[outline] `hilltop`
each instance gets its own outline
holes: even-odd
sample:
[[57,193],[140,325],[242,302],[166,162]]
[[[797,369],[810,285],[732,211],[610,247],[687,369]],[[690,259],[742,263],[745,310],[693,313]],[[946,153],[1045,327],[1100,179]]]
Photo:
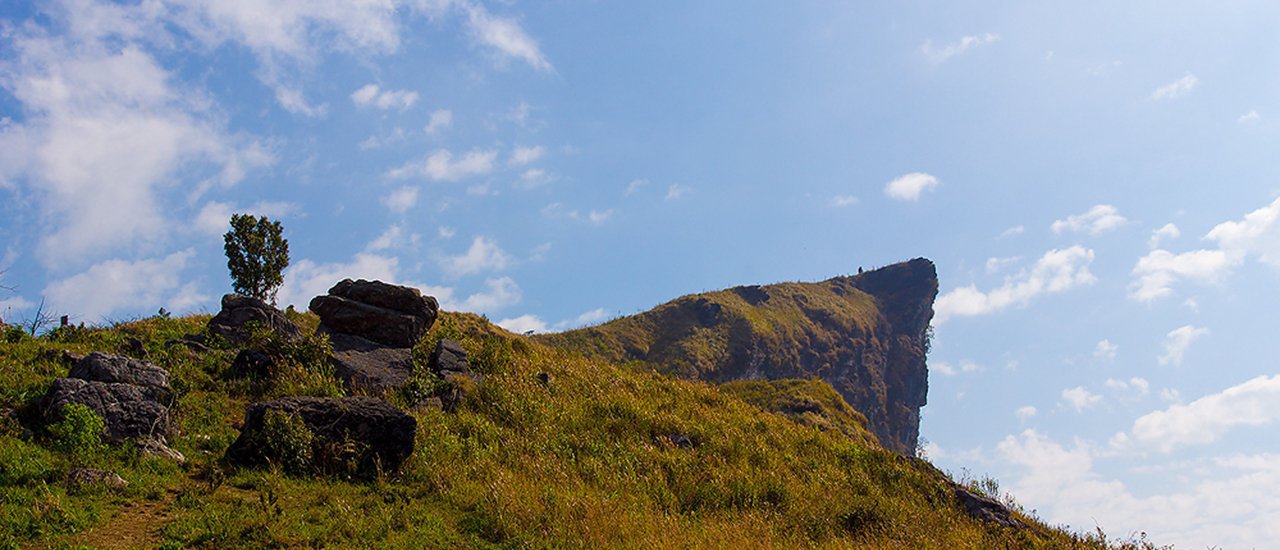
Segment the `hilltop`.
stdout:
[[743,286],[682,297],[643,313],[618,319],[596,327],[537,337],[543,342],[616,363],[637,363],[659,372],[718,383],[738,380],[823,379],[866,419],[868,427],[884,447],[903,454],[914,454],[918,443],[920,410],[926,403],[928,384],[926,361],[932,306],[939,287],[933,263],[925,259],[917,259],[854,275],[838,277],[815,283],[785,283],[762,286]]
[[[409,349],[330,344],[360,330],[306,313],[274,312],[265,319],[274,329],[212,335],[230,315],[149,318],[102,327],[62,327],[37,338],[7,327],[0,348],[0,525],[0,547],[62,545],[104,547],[826,547],[906,548],[1104,547],[1104,541],[1051,528],[1012,505],[990,482],[954,481],[922,459],[884,449],[865,418],[822,378],[754,379],[707,354],[675,368],[721,373],[723,384],[659,373],[656,358],[612,360],[606,347],[589,354],[569,349],[586,331],[555,338],[514,335],[473,314],[429,311],[432,301],[407,309],[435,319]],[[882,280],[880,275],[840,278],[817,285],[782,285],[725,291],[752,308],[721,305],[718,320],[751,318],[757,357],[772,357],[764,342],[783,344],[777,356],[798,352],[792,339],[806,334],[817,351],[791,373],[808,374],[812,357],[845,357],[821,326],[862,331],[864,353],[907,353],[904,330],[928,321],[928,312],[884,307],[918,294]],[[170,455],[158,454],[141,444],[102,442],[68,420],[42,424],[47,395],[69,375],[87,377],[83,355],[95,351],[141,364],[144,373],[162,370]],[[289,416],[263,415],[263,406],[291,396],[314,396],[310,404],[361,392],[409,419],[409,452],[396,455],[396,462],[347,460],[368,453],[354,431],[336,445],[320,446],[321,430]],[[404,360],[407,372],[375,379],[379,393],[358,384],[370,381],[333,367],[357,368],[364,353]],[[257,442],[275,450],[259,465],[241,465],[234,456],[256,443],[245,434],[264,422],[268,428]],[[806,311],[830,313],[819,322],[782,301],[807,296]],[[83,467],[119,476],[87,481],[71,474]],[[886,405],[896,404],[893,376],[886,376]],[[701,322],[702,333],[717,334],[717,322]]]

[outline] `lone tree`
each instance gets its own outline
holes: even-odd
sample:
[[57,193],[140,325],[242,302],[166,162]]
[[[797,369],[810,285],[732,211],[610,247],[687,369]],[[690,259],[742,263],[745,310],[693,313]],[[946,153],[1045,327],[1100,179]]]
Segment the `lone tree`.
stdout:
[[279,221],[270,221],[266,216],[256,217],[246,214],[233,214],[230,220],[231,230],[224,235],[225,251],[235,292],[275,304],[276,291],[283,283],[283,271],[289,263],[288,241],[282,237],[282,227]]

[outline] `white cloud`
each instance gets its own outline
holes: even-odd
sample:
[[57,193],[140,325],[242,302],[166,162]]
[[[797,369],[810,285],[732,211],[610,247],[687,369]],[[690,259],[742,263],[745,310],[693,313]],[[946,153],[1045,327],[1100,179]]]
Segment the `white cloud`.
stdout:
[[1018,408],[1015,412],[1015,415],[1020,421],[1025,422],[1038,414],[1038,408],[1029,405]]
[[1228,274],[1240,261],[1239,257],[1230,255],[1221,250],[1198,250],[1175,255],[1165,250],[1155,250],[1140,258],[1131,273],[1137,279],[1130,284],[1128,295],[1131,299],[1147,302],[1173,295],[1173,284],[1180,279],[1187,279],[1203,283],[1215,283]]
[[366,252],[357,254],[350,262],[320,263],[307,259],[294,262],[284,273],[284,283],[277,296],[280,307],[292,305],[305,312],[312,298],[327,293],[330,288],[338,282],[346,278],[376,280],[394,284],[408,284],[399,279],[399,262],[397,258]]
[[503,319],[496,322],[497,325],[507,330],[515,333],[542,332],[546,332],[547,328],[547,324],[535,315],[530,314],[527,314],[516,317]]
[[1097,404],[1101,401],[1102,396],[1090,392],[1082,386],[1078,386],[1073,388],[1064,389],[1061,394],[1062,399],[1071,406],[1078,412],[1080,412]]
[[452,125],[453,119],[452,111],[440,109],[442,110],[436,110],[431,113],[427,124],[423,130],[427,135],[435,136],[442,131]]
[[403,186],[393,191],[382,199],[387,208],[396,214],[403,214],[416,205],[419,191],[417,187],[409,186]]
[[649,185],[649,181],[645,179],[635,179],[628,183],[624,192],[624,196],[630,196],[645,186]]
[[521,189],[532,189],[550,181],[552,178],[547,174],[545,170],[538,168],[531,168],[526,170],[521,174],[520,179],[515,186]]
[[383,110],[395,109],[404,110],[416,103],[419,97],[418,92],[407,90],[383,90],[376,84],[370,83],[358,89],[349,96],[356,105],[363,107],[373,107]]
[[689,187],[674,184],[669,186],[665,199],[667,201],[672,201],[680,199],[687,194],[691,190]]
[[973,48],[993,43],[999,41],[1000,37],[996,34],[986,33],[987,34],[965,36],[956,42],[945,44],[940,47],[936,46],[929,40],[922,44],[920,48],[921,53],[931,62],[935,64],[940,64]]
[[1127,441],[1146,447],[1168,452],[1179,446],[1210,444],[1226,431],[1243,426],[1259,427],[1267,425],[1280,418],[1280,375],[1270,376],[1261,376],[1219,392],[1202,397],[1187,404],[1175,404],[1166,409],[1149,413],[1135,420]]
[[515,166],[522,166],[536,161],[543,157],[546,151],[544,147],[540,146],[527,147],[517,146],[512,152],[508,160],[508,165]]
[[468,17],[468,24],[474,38],[479,42],[492,48],[502,56],[518,59],[541,71],[552,71],[553,67],[541,51],[536,41],[526,33],[518,23],[513,20],[493,16],[484,8],[478,4],[464,4]]
[[35,306],[34,303],[21,296],[8,297],[0,300],[0,323],[7,319],[9,323],[13,323],[16,319],[12,316],[14,312],[24,311]]
[[1216,226],[1204,237],[1208,240],[1216,241],[1220,248],[1234,255],[1242,255],[1247,254],[1256,255],[1260,260],[1280,268],[1280,224],[1276,223],[1280,216],[1280,198],[1270,204],[1247,214],[1242,220],[1224,222]]
[[301,207],[296,204],[284,202],[261,201],[249,207],[238,208],[229,203],[214,201],[210,201],[204,205],[194,219],[193,224],[196,230],[209,235],[221,235],[229,229],[229,221],[232,214],[240,213],[258,216],[265,216],[277,220],[283,217],[294,215],[301,211]]
[[1157,359],[1161,365],[1171,364],[1179,366],[1182,362],[1185,354],[1193,342],[1203,336],[1209,334],[1209,329],[1187,325],[1167,333],[1164,345],[1164,353]]
[[1118,345],[1112,343],[1107,339],[1103,339],[1097,343],[1093,352],[1093,357],[1101,359],[1114,360],[1116,357],[1118,349]]
[[1111,205],[1101,204],[1093,207],[1084,214],[1074,215],[1062,220],[1056,220],[1050,227],[1055,234],[1060,234],[1065,231],[1078,232],[1086,232],[1093,236],[1099,235],[1108,231],[1118,228],[1127,223],[1127,219],[1120,215],[1115,207]]
[[1146,379],[1139,377],[1133,377],[1128,380],[1124,380],[1111,378],[1107,379],[1103,384],[1108,388],[1117,391],[1122,391],[1131,389],[1141,395],[1146,395],[1149,393],[1150,385]]
[[1238,117],[1237,122],[1239,124],[1250,124],[1255,122],[1261,118],[1261,117],[1257,110],[1251,110],[1245,114]]
[[931,366],[932,370],[943,376],[954,376],[958,374],[965,373],[978,372],[982,370],[981,366],[971,361],[963,360],[958,365],[953,365],[947,362],[934,362]]
[[452,277],[459,277],[486,271],[499,271],[505,269],[512,261],[509,255],[499,247],[497,243],[485,236],[476,236],[468,250],[463,255],[447,257],[442,260],[442,267],[447,274]]
[[498,152],[493,150],[471,150],[455,161],[453,154],[449,151],[441,149],[433,152],[423,161],[411,162],[391,171],[389,175],[394,178],[400,178],[416,175],[420,175],[434,181],[455,181],[474,176],[487,174],[493,171]]
[[1002,232],[998,237],[1003,238],[1010,237],[1023,234],[1025,231],[1025,227],[1020,225],[1018,226],[1010,227]]
[[845,207],[858,204],[859,200],[858,197],[850,195],[839,195],[831,198],[830,204],[835,207]]
[[987,274],[992,274],[1000,272],[1022,260],[1022,257],[1010,257],[1002,258],[992,257],[987,260],[985,264],[985,270]]
[[601,211],[591,210],[587,215],[587,221],[594,225],[600,225],[612,217],[614,211],[611,209]]
[[1182,96],[1188,93],[1198,85],[1199,79],[1194,75],[1189,72],[1181,78],[1158,88],[1152,92],[1151,97],[1154,100],[1174,99]]
[[1088,268],[1094,257],[1094,251],[1078,246],[1065,249],[1054,249],[1043,255],[1031,269],[1006,278],[1003,285],[988,292],[979,291],[974,285],[955,289],[940,296],[935,304],[934,324],[940,324],[952,317],[985,315],[1014,306],[1024,306],[1037,296],[1047,293],[1060,293],[1081,286],[1092,284],[1096,279]]
[[888,197],[899,200],[917,201],[923,192],[933,189],[941,185],[941,180],[927,173],[915,172],[901,176],[886,184],[884,192]]
[[456,234],[456,230],[453,228],[442,226],[437,229],[437,233],[440,238],[445,239],[452,239]]
[[366,246],[366,252],[376,252],[390,249],[399,248],[412,244],[418,241],[419,235],[409,232],[404,229],[403,225],[398,224],[391,226]]
[[476,293],[469,296],[457,305],[457,310],[489,314],[517,304],[522,300],[522,291],[512,278],[504,276],[485,280],[486,291]]
[[1182,234],[1179,228],[1174,223],[1168,223],[1158,229],[1153,231],[1148,243],[1149,249],[1156,249],[1160,247],[1164,241],[1176,239]]
[[[54,38],[29,26],[5,34],[2,44],[9,53],[2,86],[16,99],[25,115],[22,122],[5,121],[0,127],[0,181],[27,188],[47,221],[37,255],[44,265],[54,267],[80,266],[123,249],[143,250],[165,240],[177,222],[167,213],[179,209],[169,195],[199,196],[208,187],[234,185],[250,170],[272,163],[272,157],[262,145],[228,135],[203,92],[180,86],[152,55],[130,43],[108,45],[96,36],[68,35]],[[92,9],[68,11],[72,25],[101,25],[83,20]]]
[[[117,312],[165,306],[176,311],[182,311],[178,306],[205,301],[207,296],[193,300],[182,292],[190,293],[190,289],[181,289],[184,279],[182,272],[195,255],[194,249],[185,249],[162,258],[131,261],[115,259],[95,264],[86,271],[52,283],[44,289],[44,293],[53,309],[73,316],[95,321]],[[174,297],[182,297],[182,304],[174,305]]]

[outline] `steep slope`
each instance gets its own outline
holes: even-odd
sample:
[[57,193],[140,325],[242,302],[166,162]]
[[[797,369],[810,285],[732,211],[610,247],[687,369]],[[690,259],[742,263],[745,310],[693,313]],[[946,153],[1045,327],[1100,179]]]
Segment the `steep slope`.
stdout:
[[913,453],[918,442],[920,408],[926,405],[928,328],[938,287],[935,266],[927,259],[916,259],[853,276],[843,276],[816,283],[791,283],[737,287],[726,290],[686,296],[637,315],[617,319],[596,327],[536,337],[548,344],[616,362],[638,362],[660,372],[719,383],[736,380],[820,378],[835,388],[854,409],[866,417],[868,427],[886,448],[905,454]]
[[[455,411],[413,406],[412,391],[390,397],[393,403],[408,408],[417,421],[416,448],[399,473],[368,481],[338,476],[287,475],[276,469],[234,469],[218,460],[237,436],[247,403],[280,396],[341,391],[341,386],[307,350],[290,351],[288,368],[256,382],[229,376],[238,347],[215,345],[205,351],[167,343],[202,328],[207,317],[180,319],[153,318],[102,329],[60,329],[40,338],[4,333],[0,345],[0,409],[0,427],[0,527],[0,547],[60,547],[68,535],[102,529],[152,533],[152,543],[188,548],[334,547],[447,548],[540,547],[1023,548],[1104,547],[1097,539],[1081,539],[1018,513],[1004,510],[972,490],[962,489],[923,460],[896,455],[870,443],[851,420],[857,418],[821,383],[751,381],[721,386],[671,377],[586,357],[503,331],[475,315],[445,312],[414,351],[421,358],[445,337],[459,341],[485,380],[469,390]],[[61,353],[137,349],[171,374],[176,394],[173,445],[190,459],[185,466],[118,447],[78,456],[53,435],[23,431],[22,411],[67,369]],[[71,490],[60,481],[76,465],[115,471],[130,484],[122,490]],[[126,512],[148,501],[160,509],[144,518]],[[837,430],[808,415],[819,412],[837,420]],[[315,326],[314,316],[303,315],[300,324]]]

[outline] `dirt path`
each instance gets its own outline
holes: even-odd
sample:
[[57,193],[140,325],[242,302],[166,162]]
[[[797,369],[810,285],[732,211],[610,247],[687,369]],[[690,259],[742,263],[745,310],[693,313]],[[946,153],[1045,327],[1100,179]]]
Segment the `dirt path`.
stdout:
[[167,492],[164,499],[159,501],[139,501],[125,502],[117,509],[112,517],[100,525],[75,535],[66,541],[73,546],[81,545],[105,549],[150,548],[157,546],[160,542],[159,529],[173,517],[169,509],[175,495],[172,490]]

